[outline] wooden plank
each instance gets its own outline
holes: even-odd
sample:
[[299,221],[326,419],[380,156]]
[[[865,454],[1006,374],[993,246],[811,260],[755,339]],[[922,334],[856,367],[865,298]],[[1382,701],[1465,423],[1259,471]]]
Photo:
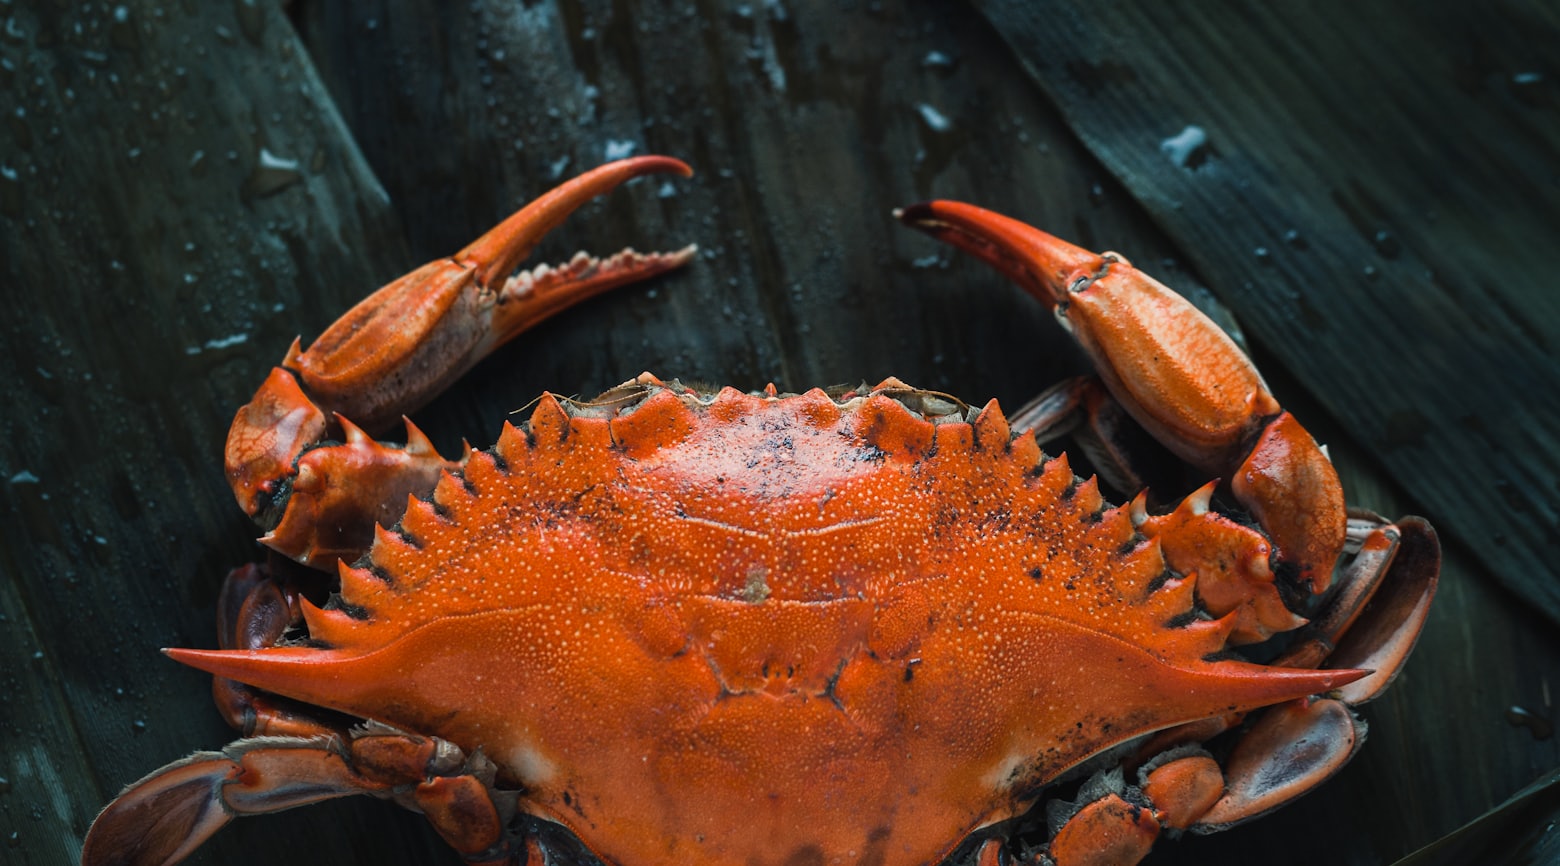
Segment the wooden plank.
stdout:
[[[1395,476],[1446,534],[1491,564],[1494,577],[1560,622],[1560,434],[1560,302],[1552,269],[1553,228],[1560,220],[1554,160],[1560,141],[1552,47],[1560,42],[1560,13],[1552,3],[1502,2],[1477,8],[1452,2],[1416,4],[1412,13],[1375,3],[1068,3],[986,0],[979,4],[1088,146],[1145,207],[1261,343]],[[1170,141],[1194,125],[1207,137],[1185,165],[1173,164]]]
[[[295,332],[297,315],[323,317],[381,272],[406,265],[396,220],[279,9],[243,2],[167,8],[143,2],[65,13],[41,3],[8,7],[0,49],[0,142],[0,272],[4,272],[4,352],[0,352],[0,614],[0,668],[5,688],[0,723],[0,858],[10,865],[72,863],[96,810],[126,784],[178,755],[223,744],[231,735],[212,712],[207,678],[168,664],[158,647],[211,643],[213,593],[226,567],[255,556],[254,531],[235,511],[217,459],[232,411]],[[394,828],[353,841],[334,831],[331,809],[290,827],[297,843],[334,862],[443,849],[438,843]],[[248,855],[239,836],[217,838],[207,862],[240,862]],[[339,254],[342,247],[379,250],[379,260]]]
[[[944,3],[719,5],[689,4],[298,4],[301,41],[276,9],[246,2],[159,14],[150,2],[64,20],[21,9],[1,47],[6,146],[0,159],[0,273],[5,273],[0,436],[0,659],[8,695],[0,710],[0,832],[7,864],[68,862],[95,805],[159,763],[230,738],[210,708],[204,679],[162,660],[157,646],[212,646],[212,596],[224,570],[255,557],[254,530],[233,507],[217,461],[228,419],[296,332],[310,338],[360,294],[418,261],[448,253],[553,181],[629,147],[687,157],[702,173],[688,182],[639,183],[575,218],[541,255],[700,242],[707,254],[684,274],[591,303],[508,348],[417,418],[442,445],[489,439],[507,413],[545,388],[590,395],[646,368],[668,375],[789,388],[895,376],[977,400],[994,393],[1010,408],[1077,364],[1061,333],[1026,296],[892,223],[889,208],[935,194],[982,202],[1099,247],[1121,247],[1183,289],[1187,258],[1081,146],[988,28]],[[1554,715],[1540,697],[1558,654],[1542,623],[1500,594],[1467,579],[1450,587],[1408,677],[1369,713],[1378,733],[1355,765],[1321,794],[1241,831],[1164,847],[1155,861],[1243,862],[1251,850],[1280,861],[1330,827],[1327,852],[1343,863],[1381,862],[1455,827],[1558,761],[1554,745],[1498,720],[1512,702]],[[383,804],[359,800],[233,823],[191,863],[457,862],[420,819]],[[1435,726],[1450,682],[1474,697],[1473,724]],[[260,148],[299,165],[260,172]]]

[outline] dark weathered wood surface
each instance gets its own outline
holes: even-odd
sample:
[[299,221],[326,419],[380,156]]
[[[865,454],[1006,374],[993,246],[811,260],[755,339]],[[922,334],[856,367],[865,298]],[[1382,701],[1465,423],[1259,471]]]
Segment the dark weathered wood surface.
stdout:
[[[1468,302],[1409,347],[1385,338],[1329,350],[1326,364],[1296,363],[1291,332],[1245,279],[1292,301],[1311,269],[1373,264],[1379,275],[1328,307],[1318,334],[1375,333],[1439,313],[1445,295],[1397,290],[1430,257],[1453,284],[1503,299],[1538,268],[1465,280],[1458,249],[1485,258],[1542,249],[1545,198],[1490,181],[1545,139],[1520,112],[1480,114],[1480,131],[1516,149],[1496,161],[1449,130],[1422,134],[1418,153],[1466,203],[1422,237],[1413,220],[1427,194],[1391,187],[1378,195],[1401,254],[1379,262],[1355,249],[1348,207],[1303,207],[1318,186],[1238,161],[1260,118],[1249,108],[1210,128],[1214,183],[1284,197],[1320,266],[1274,247],[1260,281],[1225,264],[1266,221],[1183,194],[1177,211],[1156,190],[1187,181],[1156,149],[1193,116],[1150,138],[1141,164],[1121,155],[1139,146],[1068,95],[1093,73],[1033,62],[1022,22],[995,30],[960,6],[915,0],[868,4],[431,3],[295,4],[293,22],[268,2],[7,9],[0,60],[0,238],[5,351],[0,354],[0,757],[0,860],[31,865],[69,862],[96,808],[129,780],[195,748],[215,748],[231,737],[209,707],[205,679],[161,659],[157,646],[211,646],[212,596],[224,570],[258,555],[219,472],[227,420],[296,333],[311,337],[363,292],[422,260],[449,253],[554,181],[623,151],[677,154],[701,172],[690,181],[642,182],[579,214],[540,255],[700,242],[705,254],[686,272],[588,304],[507,348],[417,418],[442,446],[491,437],[503,416],[544,389],[591,395],[644,369],[755,388],[772,379],[786,389],[897,376],[924,386],[1015,406],[1077,362],[1047,314],[995,276],[892,224],[891,207],[931,196],[959,197],[1009,212],[1091,246],[1117,248],[1182,288],[1204,276],[1242,312],[1278,391],[1335,450],[1356,501],[1392,514],[1425,509],[1448,478],[1443,461],[1493,459],[1427,433],[1378,471],[1382,419],[1401,407],[1439,413],[1393,391],[1385,415],[1359,416],[1360,382],[1415,380],[1447,366],[1501,389],[1551,382],[1533,337],[1560,327],[1541,296],[1526,315]],[[1560,649],[1549,623],[1489,581],[1500,559],[1479,539],[1456,533],[1442,593],[1417,656],[1392,693],[1366,710],[1373,737],[1358,759],[1320,793],[1244,829],[1163,846],[1152,862],[1387,863],[1473,818],[1560,763],[1560,747],[1506,721],[1513,704],[1554,721],[1550,681]],[[419,819],[366,800],[234,823],[194,863],[456,862]],[[1356,95],[1354,116],[1380,120],[1345,155],[1357,177],[1397,176],[1405,101],[1429,98],[1402,84]],[[1298,62],[1289,85],[1263,98],[1285,107],[1297,149],[1333,147],[1330,101],[1301,99],[1319,72]],[[1174,84],[1162,100],[1200,98],[1227,107],[1250,79],[1143,69]],[[1551,391],[1493,416],[1491,437],[1552,430]],[[1422,25],[1383,20],[1372,39],[1401,68],[1439,60],[1406,47]],[[1189,35],[1161,26],[1158,38],[1195,55],[1215,31],[1206,23]],[[1502,25],[1471,20],[1469,44],[1495,44]],[[1556,460],[1552,441],[1521,458],[1541,473]],[[1303,41],[1332,33],[1322,21],[1288,23]],[[1331,356],[1369,349],[1368,377]],[[1462,471],[1481,496],[1504,479]],[[1036,68],[1032,80],[1002,41],[1004,34]],[[1496,391],[1458,397],[1483,413]],[[1507,550],[1533,537],[1509,526]]]
[[1553,832],[1560,821],[1560,769],[1540,779],[1485,815],[1399,862],[1398,866],[1462,866],[1469,863],[1490,862],[1513,862],[1544,864],[1560,862],[1560,833]]

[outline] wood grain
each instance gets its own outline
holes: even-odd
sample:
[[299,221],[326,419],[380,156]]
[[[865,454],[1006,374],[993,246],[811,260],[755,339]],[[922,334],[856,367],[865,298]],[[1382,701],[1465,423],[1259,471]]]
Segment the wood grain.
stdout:
[[[1371,389],[1314,372],[1356,369],[1335,341],[1315,364],[1295,365],[1278,314],[1243,308],[1224,268],[1249,212],[1160,201],[1157,184],[1182,181],[1151,139],[1141,167],[1123,171],[1131,130],[1100,128],[1053,84],[1036,84],[995,29],[963,7],[927,0],[834,4],[387,2],[331,5],[237,0],[231,4],[125,5],[76,11],[13,6],[0,45],[0,328],[0,687],[0,860],[23,864],[70,863],[94,811],[122,785],[172,759],[231,738],[210,707],[205,679],[163,660],[157,647],[213,645],[212,597],[225,570],[260,555],[222,477],[218,458],[229,418],[296,333],[310,339],[357,297],[421,261],[448,254],[557,179],[626,151],[680,155],[700,172],[690,181],[640,182],[577,215],[538,255],[700,243],[704,255],[684,273],[591,302],[504,349],[416,419],[443,448],[490,439],[505,416],[544,389],[589,396],[644,370],[753,388],[873,381],[886,375],[1013,408],[1080,362],[1047,313],[987,271],[894,224],[890,208],[935,195],[981,202],[1096,248],[1117,248],[1182,290],[1216,278],[1249,323],[1276,389],[1336,452],[1358,501],[1395,513],[1432,503],[1410,478],[1444,469],[1439,431],[1401,449],[1424,459],[1379,461],[1380,431],[1350,414]],[[1489,582],[1486,546],[1458,539],[1427,634],[1404,679],[1367,712],[1374,734],[1357,761],[1320,793],[1244,829],[1162,846],[1151,862],[1386,862],[1446,833],[1560,763],[1556,745],[1504,721],[1512,704],[1554,719],[1549,680],[1560,653],[1551,624]],[[1422,381],[1426,370],[1487,362],[1496,345],[1516,345],[1500,388],[1539,388],[1550,370],[1535,349],[1556,327],[1542,303],[1498,314],[1499,301],[1457,306],[1414,347],[1386,337],[1405,318],[1396,270],[1447,259],[1445,282],[1494,299],[1538,270],[1468,283],[1459,252],[1515,254],[1540,239],[1545,196],[1496,179],[1504,162],[1444,131],[1417,146],[1458,195],[1491,192],[1470,214],[1447,211],[1433,234],[1393,220],[1399,258],[1376,261],[1377,279],[1325,304],[1327,332],[1374,344],[1367,381]],[[454,857],[417,817],[365,799],[235,822],[191,863],[455,863]],[[1340,205],[1304,225],[1311,253],[1356,250],[1361,232]],[[1490,417],[1495,391],[1465,397],[1493,432],[1518,421],[1540,436],[1545,394]],[[1548,141],[1513,112],[1480,114],[1481,132],[1524,154]],[[1358,97],[1358,116],[1393,117],[1424,99],[1404,84]],[[1306,286],[1302,255],[1274,251],[1262,285]],[[1269,178],[1258,166],[1248,178],[1281,199],[1309,200],[1316,180]],[[1360,178],[1399,171],[1361,144],[1350,165]],[[1294,116],[1295,149],[1329,130],[1326,114]],[[1208,123],[1217,158],[1232,161],[1243,133]],[[1430,192],[1392,188],[1379,207],[1411,213]],[[1381,45],[1429,25],[1375,21]],[[1160,37],[1192,53],[1206,33],[1169,28]],[[1298,41],[1324,39],[1334,25],[1295,21]],[[1505,25],[1473,23],[1468,39],[1489,45]],[[1207,84],[1184,76],[1168,100]],[[1332,95],[1285,109],[1328,110]],[[1384,407],[1420,406],[1394,389]],[[1542,471],[1553,451],[1522,457]]]

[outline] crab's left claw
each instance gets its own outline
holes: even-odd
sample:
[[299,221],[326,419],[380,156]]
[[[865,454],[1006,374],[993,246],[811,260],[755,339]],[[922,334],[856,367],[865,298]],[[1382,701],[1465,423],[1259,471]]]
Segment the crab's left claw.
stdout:
[[650,173],[692,174],[687,164],[668,156],[642,156],[602,165],[564,183],[523,208],[452,257],[435,260],[379,289],[336,321],[305,350],[297,342],[234,419],[226,445],[225,467],[239,505],[271,531],[264,542],[288,557],[320,568],[361,554],[374,521],[389,527],[399,517],[409,494],[427,494],[440,472],[458,465],[439,456],[421,433],[408,423],[405,448],[387,447],[372,439],[399,418],[425,404],[495,348],[562,309],[617,286],[654,276],[687,263],[697,250],[692,245],[673,252],[642,254],[629,249],[601,259],[581,252],[561,266],[542,265],[510,275],[545,235],[582,205],[633,178]]
[[493,349],[564,308],[624,283],[644,279],[686,263],[696,251],[691,247],[665,254],[641,254],[629,249],[602,260],[581,252],[566,264],[513,273],[545,235],[582,205],[637,176],[653,173],[691,175],[692,170],[679,159],[661,156],[644,156],[612,162],[578,176],[534,200],[451,258],[438,259],[386,285],[341,317],[304,352],[292,351],[282,365],[295,373],[317,403],[373,432],[426,403]]
[[1229,479],[1235,496],[1252,512],[1275,545],[1278,561],[1290,565],[1315,593],[1326,589],[1344,543],[1347,517],[1341,486],[1330,461],[1308,433],[1277,402],[1250,361],[1222,329],[1189,302],[1114,253],[1093,253],[1008,217],[967,204],[935,200],[898,211],[900,220],[986,261],[1050,307],[1091,358],[1108,391],[1137,422],[1179,457],[1210,475]]

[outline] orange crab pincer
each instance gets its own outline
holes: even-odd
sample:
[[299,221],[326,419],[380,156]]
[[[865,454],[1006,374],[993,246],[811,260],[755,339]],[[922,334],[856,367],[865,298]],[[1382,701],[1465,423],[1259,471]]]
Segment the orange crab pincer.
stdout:
[[[1353,754],[1365,730],[1350,708],[1379,694],[1407,658],[1435,588],[1439,547],[1425,522],[1348,512],[1328,458],[1274,399],[1236,345],[1185,301],[1114,255],[1089,253],[1008,218],[950,201],[908,207],[899,218],[988,261],[1050,306],[1095,361],[1100,379],[1067,382],[1009,423],[994,401],[978,409],[895,381],[843,393],[710,392],[643,375],[587,403],[544,394],[524,426],[505,426],[493,448],[446,461],[410,423],[404,447],[368,436],[426,401],[498,344],[580,298],[684,264],[693,253],[623,254],[509,275],[541,236],[582,203],[643,172],[689,172],[679,161],[645,156],[599,167],[541,198],[452,259],[429,264],[369,297],[302,352],[296,344],[233,423],[226,463],[240,505],[264,524],[270,548],[330,575],[326,594],[283,568],[245,567],[230,575],[219,606],[219,650],[169,650],[174,659],[216,674],[217,704],[245,738],[165,767],[127,789],[93,824],[83,863],[173,864],[231,819],[355,793],[391,798],[419,811],[471,863],[560,860],[536,832],[538,820],[564,826],[597,858],[613,866],[932,865],[963,851],[987,866],[1011,859],[1066,865],[1138,862],[1160,834],[1217,830],[1267,811],[1318,785]],[[1117,508],[1037,442],[1120,409],[1208,479],[1230,479],[1226,495],[1210,483],[1165,513],[1151,514],[1144,497]],[[1105,422],[1086,435],[1102,471],[1133,477]],[[1220,513],[1228,497],[1253,520]]]

